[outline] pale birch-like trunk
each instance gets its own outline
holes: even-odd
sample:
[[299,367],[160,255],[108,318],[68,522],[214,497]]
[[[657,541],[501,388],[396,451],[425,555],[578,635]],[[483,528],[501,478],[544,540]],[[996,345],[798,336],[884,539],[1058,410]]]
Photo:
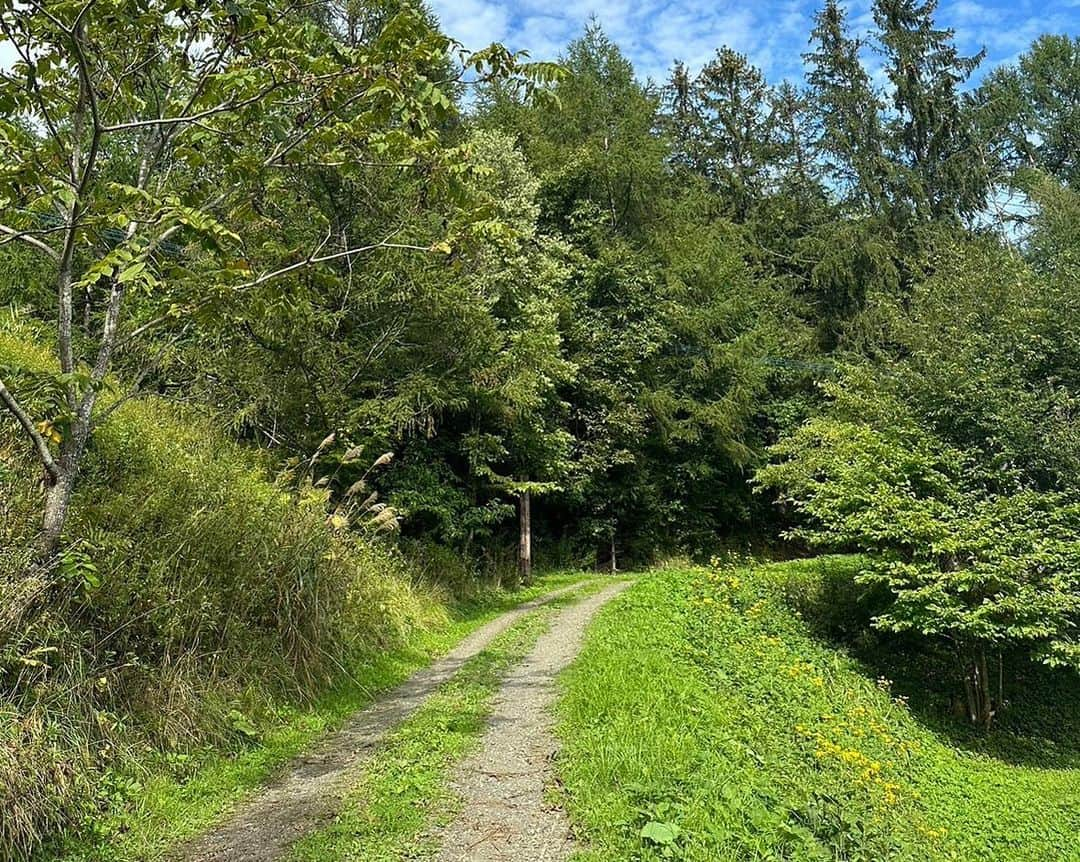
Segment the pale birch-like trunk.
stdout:
[[524,585],[530,585],[532,581],[532,554],[531,493],[527,489],[519,494],[519,528],[520,526],[518,564],[519,582]]

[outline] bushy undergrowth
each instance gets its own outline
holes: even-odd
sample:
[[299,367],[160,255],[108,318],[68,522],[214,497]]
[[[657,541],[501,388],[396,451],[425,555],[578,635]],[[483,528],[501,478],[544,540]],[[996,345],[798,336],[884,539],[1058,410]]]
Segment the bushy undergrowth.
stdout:
[[[65,825],[93,818],[115,790],[100,779],[119,762],[149,751],[181,753],[203,746],[239,746],[251,735],[262,714],[283,701],[304,701],[346,675],[359,656],[401,645],[414,631],[446,624],[446,610],[435,588],[422,586],[417,567],[391,547],[359,539],[328,524],[326,494],[314,488],[298,493],[268,479],[266,465],[224,437],[207,415],[150,399],[126,402],[96,431],[77,495],[60,565],[46,573],[34,564],[42,484],[13,425],[0,423],[0,812],[0,857],[21,856]],[[0,366],[32,393],[36,374],[50,360],[17,323],[0,335]],[[37,390],[35,408],[48,403],[50,392]]]
[[[940,723],[927,724],[886,679],[876,678],[872,668],[813,632],[843,632],[875,599],[862,595],[833,610],[832,619],[805,620],[791,603],[820,610],[831,579],[846,580],[858,562],[832,559],[764,567],[666,570],[646,579],[601,613],[583,654],[566,679],[559,730],[566,744],[560,763],[569,809],[590,848],[580,858],[600,862],[664,859],[740,860],[993,860],[1008,862],[1080,859],[1074,838],[1080,828],[1080,775],[1066,739],[1045,747],[1037,767],[1003,754],[1004,735],[993,756],[957,745]],[[1024,741],[1014,733],[1014,754],[1025,753]]]
[[857,555],[832,555],[759,568],[756,576],[798,614],[815,634],[841,647],[862,664],[865,675],[892,679],[894,692],[903,696],[920,722],[967,751],[984,753],[1003,760],[1055,769],[1080,767],[1080,682],[1072,668],[1049,668],[1018,649],[995,656],[993,684],[996,710],[991,729],[974,726],[966,719],[963,689],[956,680],[956,651],[910,634],[900,634],[872,628],[869,622],[887,606],[891,597],[883,587],[859,582],[867,559]]

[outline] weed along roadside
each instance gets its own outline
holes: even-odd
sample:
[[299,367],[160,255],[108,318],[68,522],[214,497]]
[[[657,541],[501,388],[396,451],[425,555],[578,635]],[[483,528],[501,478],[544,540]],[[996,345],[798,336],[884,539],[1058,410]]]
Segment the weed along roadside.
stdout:
[[[351,717],[339,731],[321,740],[318,746],[298,760],[286,773],[217,828],[211,829],[180,850],[178,857],[188,860],[234,860],[238,862],[270,862],[285,856],[293,844],[325,820],[339,813],[341,795],[353,783],[355,774],[374,752],[383,748],[383,742],[445,686],[452,685],[472,662],[483,664],[493,659],[487,648],[518,621],[536,619],[549,599],[545,598],[506,613],[476,631],[438,661],[414,675],[361,712]],[[574,594],[571,586],[548,597],[553,601]]]
[[[112,778],[118,789],[111,820],[95,820],[95,830],[73,833],[64,844],[49,848],[36,857],[41,860],[132,862],[157,859],[242,858],[250,851],[274,859],[302,834],[302,825],[334,809],[338,796],[332,773],[344,774],[356,757],[371,753],[372,744],[447,680],[469,659],[521,620],[533,620],[538,611],[560,604],[599,585],[597,579],[576,573],[540,576],[532,587],[512,593],[496,592],[481,594],[436,619],[430,628],[416,631],[410,643],[381,655],[360,656],[362,676],[355,676],[306,709],[282,709],[258,729],[253,727],[245,745],[228,754],[207,752],[199,759],[157,762],[149,759],[131,762],[128,774]],[[293,822],[283,821],[278,813],[293,805]],[[269,780],[269,797],[261,788]]]

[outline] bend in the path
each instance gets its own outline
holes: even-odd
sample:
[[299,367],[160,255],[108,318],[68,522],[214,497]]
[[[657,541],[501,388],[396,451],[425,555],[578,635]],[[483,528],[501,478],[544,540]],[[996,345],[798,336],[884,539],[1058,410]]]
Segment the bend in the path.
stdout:
[[451,651],[350,718],[343,728],[323,739],[319,746],[293,762],[284,773],[250,800],[221,825],[187,843],[172,857],[181,862],[272,862],[281,858],[293,843],[337,812],[350,775],[370,754],[385,734],[402,722],[469,660],[525,615],[547,603],[580,588],[580,582],[552,592],[509,611],[467,636]]
[[491,718],[479,749],[459,766],[453,785],[463,802],[460,815],[434,837],[441,842],[438,862],[558,862],[568,859],[574,848],[566,815],[559,809],[545,805],[545,793],[553,779],[553,759],[558,747],[554,734],[552,710],[557,696],[555,677],[573,661],[580,649],[587,624],[598,609],[629,585],[621,581],[562,611],[525,660],[507,675],[493,703]]

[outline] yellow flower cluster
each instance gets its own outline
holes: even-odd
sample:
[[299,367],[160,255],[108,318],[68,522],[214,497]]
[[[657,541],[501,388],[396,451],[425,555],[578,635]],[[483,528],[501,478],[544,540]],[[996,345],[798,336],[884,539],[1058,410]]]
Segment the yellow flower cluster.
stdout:
[[727,575],[722,571],[710,571],[707,576],[707,580],[712,583],[732,589],[737,589],[741,586],[742,582],[740,578],[734,575]]
[[[866,706],[853,706],[840,719],[832,714],[823,714],[820,718],[822,729],[812,729],[801,723],[795,726],[795,733],[814,744],[814,757],[820,761],[834,760],[849,769],[856,783],[876,792],[881,803],[890,807],[898,805],[903,799],[901,784],[889,778],[896,765],[894,760],[882,761],[868,755],[856,747],[858,740],[876,738],[877,742],[903,756],[912,751],[915,745],[894,737]],[[805,665],[796,664],[799,673],[805,672]],[[821,677],[814,677],[814,684],[823,684]],[[912,792],[911,797],[918,799],[918,792]]]
[[817,732],[812,735],[816,745],[814,756],[819,760],[834,759],[851,768],[859,784],[880,790],[882,801],[889,806],[894,806],[901,801],[900,784],[885,779],[883,772],[885,768],[881,762],[870,757],[857,749],[843,746],[827,738],[824,734]]
[[944,838],[948,835],[948,831],[945,827],[937,828],[928,827],[918,823],[917,827],[918,831],[926,837],[932,840],[936,840]]
[[[717,571],[713,570],[705,574],[705,581],[699,584],[698,594],[691,603],[698,606],[712,607],[725,610],[737,610],[737,605],[734,593],[743,585],[743,581],[736,575],[729,574],[723,570]],[[760,614],[765,606],[765,600],[760,600],[745,611],[752,617]]]
[[[905,790],[900,781],[892,779],[899,777],[897,762],[893,759],[877,759],[858,749],[858,739],[874,739],[903,757],[918,747],[918,743],[899,740],[876,717],[872,710],[864,706],[853,706],[841,716],[821,714],[817,728],[801,724],[794,725],[796,734],[812,744],[814,757],[820,762],[831,761],[842,764],[849,773],[855,785],[865,789],[881,808],[894,808],[908,799],[914,802],[922,798],[916,789]],[[944,828],[934,828],[923,823],[920,809],[912,809],[908,812],[914,827],[926,838],[935,842],[944,840],[949,832]]]
[[797,659],[793,665],[789,667],[787,672],[790,677],[795,678],[805,675],[808,675],[815,670],[814,664]]
[[900,755],[906,755],[918,749],[919,745],[915,740],[909,741],[898,739],[891,734],[887,726],[876,718],[874,713],[865,706],[855,706],[847,711],[847,715],[852,721],[838,724],[838,728],[847,730],[857,737],[875,735],[885,746],[895,749]]
[[887,805],[896,805],[900,800],[900,785],[895,783],[886,781],[882,783],[883,795],[883,799]]

